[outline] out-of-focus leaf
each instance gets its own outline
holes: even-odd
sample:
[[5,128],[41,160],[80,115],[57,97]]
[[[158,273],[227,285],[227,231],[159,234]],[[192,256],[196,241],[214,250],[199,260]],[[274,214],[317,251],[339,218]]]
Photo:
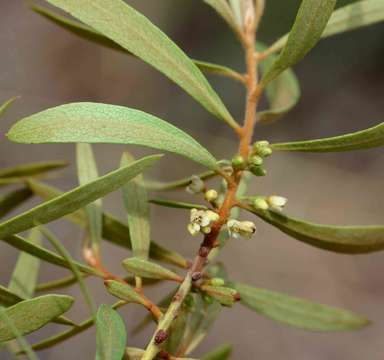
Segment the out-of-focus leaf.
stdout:
[[232,29],[236,34],[240,34],[241,30],[238,23],[236,18],[230,6],[226,0],[203,0],[203,1],[214,9],[226,22]]
[[11,105],[18,97],[13,97],[11,98],[5,102],[0,106],[0,116],[2,116]]
[[146,169],[154,164],[161,156],[156,155],[143,158],[127,167],[121,168],[101,177],[94,181],[74,189],[49,201],[35,207],[1,224],[0,225],[0,240],[10,235],[18,233],[38,225],[47,223],[69,214],[117,189]]
[[[382,0],[361,0],[363,1],[358,1],[340,8],[333,12],[321,37],[324,38],[355,29],[371,25],[384,20],[384,6]],[[283,48],[286,43],[288,38],[288,33],[275,42],[271,47],[275,51]]]
[[154,67],[176,83],[205,107],[209,111],[233,127],[238,126],[218,96],[200,71],[188,56],[159,29],[155,26],[145,17],[122,0],[111,0],[106,3],[104,0],[46,0],[50,3],[68,12],[75,17],[137,56]]
[[282,143],[279,143],[271,145],[274,150],[292,151],[311,152],[333,152],[348,151],[372,148],[382,146],[384,145],[384,122],[378,125],[368,129],[344,135],[333,137],[313,140]]
[[[126,248],[131,249],[131,242],[128,227],[108,213],[104,213],[103,218],[103,237],[112,243]],[[186,269],[188,266],[187,260],[179,254],[171,250],[165,248],[151,240],[150,257],[153,259],[169,263]],[[46,184],[34,181],[29,181],[28,184],[32,191],[37,195],[46,200],[50,200],[64,193],[63,192],[53,187]],[[84,227],[86,226],[84,212],[81,211],[77,211],[67,216],[68,219],[77,224]]]
[[[113,41],[91,28],[79,22],[58,14],[50,10],[40,6],[32,5],[31,9],[50,21],[76,35],[84,39],[105,47],[122,52],[128,55],[135,56],[133,54]],[[192,60],[194,63],[202,72],[232,78],[241,82],[244,82],[242,75],[227,67],[220,65],[198,60]]]
[[[79,182],[80,185],[85,185],[96,180],[99,176],[96,162],[91,144],[82,143],[76,144],[77,154],[77,163]],[[94,202],[89,204],[85,208],[85,212],[87,216],[88,230],[91,241],[91,246],[95,254],[98,254],[102,235],[102,202],[100,198]]]
[[[72,297],[61,295],[47,295],[23,301],[5,309],[7,315],[12,322],[22,335],[28,334],[42,327],[46,324],[69,310],[74,301]],[[0,341],[7,341],[12,339],[15,337],[11,329],[2,321],[0,321]]]
[[[68,262],[60,256],[44,248],[44,247],[33,244],[20,236],[15,235],[11,235],[3,238],[1,240],[13,247],[51,264],[70,269]],[[85,273],[95,275],[99,275],[99,273],[94,269],[80,263],[76,263],[79,268]]]
[[16,190],[9,193],[1,197],[0,198],[0,218],[5,216],[14,209],[32,197],[33,193],[32,192],[29,188],[23,188]]
[[[299,83],[293,71],[288,68],[266,86],[266,94],[270,108],[267,110],[258,113],[258,123],[269,123],[274,121],[285,115],[288,112],[296,105],[300,97],[300,90]],[[267,59],[260,64],[261,71],[263,75],[278,57],[272,54],[266,58]],[[258,43],[257,47],[259,51],[265,50],[265,46]]]
[[242,26],[242,22],[241,5],[241,0],[229,0],[229,3],[233,11],[235,17],[238,24]]
[[46,110],[23,119],[14,125],[7,135],[10,140],[21,143],[71,143],[76,142],[97,143],[134,144],[173,152],[188,158],[212,169],[218,169],[217,161],[209,152],[190,136],[176,127],[156,117],[141,111],[120,106],[97,103],[71,103]]
[[126,302],[130,302],[145,305],[145,301],[143,300],[142,296],[135,291],[134,288],[127,284],[124,284],[120,282],[113,280],[108,280],[104,282],[104,283],[109,293],[118,298],[125,301]]
[[303,0],[301,4],[293,26],[290,32],[286,43],[282,51],[278,57],[264,74],[261,80],[261,86],[264,87],[278,76],[284,71],[297,63],[313,48],[320,38],[324,30],[336,4],[336,0]]
[[201,290],[205,292],[210,296],[219,301],[222,305],[231,307],[237,300],[238,292],[234,289],[227,287],[222,286],[218,286],[202,285]]
[[24,164],[13,167],[2,169],[0,171],[0,179],[15,178],[21,178],[34,176],[41,175],[45,173],[66,167],[69,163],[62,161],[54,161],[52,162],[44,162]]
[[[129,183],[125,184],[122,188],[124,204],[127,214],[133,256],[145,259],[148,259],[150,244],[150,225],[148,197],[147,191],[142,184],[143,178],[140,174]],[[128,153],[124,153],[121,162],[121,166],[127,166],[135,160]]]
[[245,284],[236,283],[235,288],[240,292],[242,304],[255,311],[274,320],[293,326],[314,331],[343,331],[359,329],[369,324],[368,320],[360,316],[354,314],[348,311],[310,302],[306,300],[292,297],[287,295],[253,287]]
[[121,360],[124,355],[127,337],[125,326],[124,322],[118,313],[113,309],[110,306],[102,304],[99,308],[96,319],[97,335],[97,345],[96,360]]
[[129,272],[134,274],[137,276],[146,278],[161,279],[182,282],[183,279],[177,274],[172,271],[161,266],[157,264],[140,258],[133,257],[124,260],[123,263],[124,268]]
[[[40,265],[40,260],[37,258],[27,253],[21,252],[12,275],[10,282],[8,286],[9,290],[14,293],[23,298],[27,299],[33,297],[37,283],[39,273]],[[33,244],[38,246],[41,245],[42,239],[40,230],[37,228],[31,230],[30,236],[27,240]]]
[[202,205],[198,204],[193,204],[175,201],[162,199],[150,199],[149,202],[153,204],[165,207],[176,208],[187,209],[191,209],[195,208],[196,209],[203,209],[203,210],[207,209],[207,206]]
[[232,352],[232,346],[227,344],[224,344],[205,355],[203,356],[201,360],[227,360],[229,359]]
[[290,217],[282,213],[258,210],[253,212],[267,222],[276,227],[286,234],[310,245],[323,249],[335,252],[351,254],[358,254],[374,252],[384,249],[384,226],[334,226],[314,224]]

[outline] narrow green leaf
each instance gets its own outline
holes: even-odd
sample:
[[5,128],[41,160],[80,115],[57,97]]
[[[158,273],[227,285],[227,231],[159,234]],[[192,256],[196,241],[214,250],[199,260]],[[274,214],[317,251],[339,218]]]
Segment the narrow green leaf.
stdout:
[[201,290],[205,292],[210,296],[219,301],[222,305],[232,307],[230,306],[234,305],[237,300],[237,298],[238,294],[236,290],[231,288],[222,286],[218,286],[202,285]]
[[[289,68],[284,71],[266,86],[266,94],[270,108],[267,110],[258,113],[258,122],[264,124],[273,122],[288,113],[297,103],[300,97],[300,90],[299,83],[293,71]],[[278,57],[272,54],[266,58],[267,59],[260,64],[262,74],[264,74],[272,65],[275,60]],[[258,44],[258,50],[261,51],[266,49],[265,45]]]
[[14,125],[8,134],[8,138],[14,142],[27,143],[69,143],[73,142],[129,144],[141,145],[176,153],[213,169],[217,169],[217,161],[209,152],[190,136],[172,125],[147,113],[125,107],[98,103],[72,103],[49,109],[25,118]]
[[203,0],[203,1],[214,9],[225,21],[232,29],[237,35],[241,34],[241,30],[238,23],[236,18],[230,6],[226,0]]
[[[132,248],[133,256],[145,259],[148,259],[150,244],[150,225],[149,212],[148,195],[146,190],[142,184],[143,177],[140,175],[122,187],[123,198],[127,216]],[[124,153],[121,162],[121,166],[127,166],[135,160],[128,153]]]
[[33,194],[31,190],[28,188],[22,188],[17,190],[16,190],[9,193],[1,197],[0,198],[0,218],[4,217],[5,216],[17,207],[22,204],[27,200],[31,198]]
[[127,259],[123,261],[123,265],[126,270],[138,276],[146,278],[161,279],[174,281],[181,282],[183,279],[177,274],[155,263],[138,258],[133,257]]
[[24,164],[13,167],[2,169],[0,171],[0,179],[13,178],[20,178],[41,175],[51,171],[54,171],[62,168],[68,166],[68,163],[64,161],[54,161],[50,162],[44,162],[32,163]]
[[134,288],[127,284],[124,284],[120,282],[113,280],[106,280],[104,283],[108,292],[112,295],[126,302],[135,303],[143,305],[145,305],[145,301],[143,300],[142,296],[135,291]]
[[52,200],[37,206],[1,224],[0,225],[0,240],[10,235],[18,233],[38,225],[47,223],[69,214],[119,188],[125,183],[136,176],[159,160],[161,156],[156,155],[144,158],[134,163],[127,167],[122,168],[109,173],[92,182],[74,189]]
[[[135,56],[130,52],[117,43],[113,41],[91,28],[79,22],[58,14],[48,9],[35,5],[31,5],[32,10],[64,29],[84,39],[105,47],[122,52],[128,55]],[[243,82],[244,80],[242,75],[227,67],[220,65],[197,60],[192,60],[197,67],[203,72],[206,73],[228,77]]]
[[[27,253],[21,252],[12,275],[10,282],[8,286],[9,290],[14,293],[23,298],[27,299],[33,297],[37,283],[39,273],[40,265],[40,260],[37,258]],[[42,239],[40,230],[37,227],[30,232],[30,236],[27,240],[31,243],[35,245],[41,245]]]
[[[321,37],[321,38],[325,38],[348,31],[371,25],[384,20],[384,6],[382,0],[363,0],[361,1],[357,1],[351,4],[341,7],[333,12]],[[284,47],[288,38],[288,34],[282,37],[271,46],[275,51]]]
[[[103,237],[112,243],[126,248],[131,249],[131,241],[128,227],[108,213],[104,213],[103,218]],[[179,254],[171,250],[165,248],[153,241],[151,241],[150,256],[153,259],[169,263],[182,268],[187,268],[188,266],[187,260]],[[29,181],[28,183],[32,191],[39,196],[46,200],[50,200],[64,193],[63,192],[53,187],[46,184],[34,181]],[[69,220],[81,226],[85,227],[85,214],[81,211],[77,211],[67,216]]]
[[18,97],[13,97],[11,98],[5,102],[0,106],[0,116],[2,116],[15,100],[17,100]]
[[202,205],[198,204],[193,204],[182,202],[175,201],[162,199],[150,199],[149,202],[153,204],[165,207],[175,208],[188,209],[194,209],[192,208],[199,209],[203,209],[203,210],[207,209],[207,206]]
[[238,126],[218,96],[200,71],[188,56],[159,29],[155,26],[145,17],[122,0],[111,0],[107,3],[103,0],[46,0],[50,3],[68,12],[73,16],[120,45],[154,67],[175,82],[200,103],[209,111],[223,120],[233,127]]
[[369,321],[362,317],[354,314],[348,311],[310,302],[306,300],[301,299],[263,289],[257,288],[244,284],[236,283],[235,288],[240,292],[242,304],[255,311],[274,320],[293,326],[314,331],[342,331],[359,329],[369,324]]
[[[74,275],[70,275],[65,277],[50,281],[44,282],[37,284],[36,291],[37,292],[42,292],[54,290],[61,289],[65,288],[77,283],[77,279]],[[82,273],[81,275],[82,277],[86,277],[88,275]]]
[[267,222],[294,238],[310,245],[323,249],[339,253],[356,254],[368,253],[378,251],[384,249],[384,226],[335,226],[314,224],[290,217],[282,213],[258,210],[255,214]]
[[241,0],[229,0],[229,3],[232,9],[237,22],[241,27],[242,25],[242,17],[241,4]]
[[[47,295],[23,301],[5,309],[5,312],[11,321],[23,336],[39,329],[49,322],[66,312],[72,305],[74,301],[72,297],[61,295]],[[2,321],[0,321],[0,341],[7,341],[12,339],[15,337],[11,329]]]
[[294,24],[290,32],[286,43],[280,55],[269,68],[261,79],[261,86],[263,87],[280,75],[284,71],[297,63],[313,48],[320,38],[324,30],[336,4],[336,0],[303,0],[300,7]]
[[[33,244],[20,236],[15,235],[11,235],[3,238],[1,240],[13,247],[51,264],[59,266],[70,270],[70,266],[66,260],[60,256],[44,248],[44,247]],[[97,271],[87,266],[77,262],[77,266],[85,273],[95,275],[100,275]]]
[[344,135],[333,137],[313,140],[281,143],[273,144],[272,146],[274,150],[292,151],[311,152],[335,152],[356,150],[373,148],[383,146],[384,144],[384,123],[383,123],[368,129]]
[[224,344],[205,355],[203,356],[201,360],[229,360],[232,352],[232,346],[227,344]]
[[116,311],[109,306],[104,304],[99,307],[96,318],[97,336],[97,345],[96,360],[121,360],[124,355],[127,337],[124,321]]
[[[77,163],[79,182],[80,185],[85,185],[99,178],[97,166],[91,144],[80,143],[76,145],[77,153]],[[89,204],[85,208],[85,212],[87,216],[88,230],[91,242],[91,246],[95,254],[98,254],[102,235],[102,202],[100,198],[94,202]]]
[[1,285],[0,286],[0,306],[2,306],[7,307],[15,304],[23,300],[20,296]]

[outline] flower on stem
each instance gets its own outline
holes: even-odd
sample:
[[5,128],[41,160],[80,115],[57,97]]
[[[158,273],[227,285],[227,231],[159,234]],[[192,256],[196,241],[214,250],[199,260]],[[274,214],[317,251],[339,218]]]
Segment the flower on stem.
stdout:
[[262,158],[270,156],[272,154],[272,150],[268,141],[264,140],[262,141],[258,141],[253,144],[253,154],[262,157]]
[[206,191],[204,195],[205,199],[209,202],[215,202],[213,201],[217,200],[218,196],[218,192],[216,190],[212,189],[211,189],[207,191]]
[[282,211],[283,207],[285,206],[288,200],[285,197],[274,195],[267,197],[266,201],[267,201],[271,209],[279,211]]
[[188,225],[188,231],[194,236],[200,232],[204,234],[210,233],[211,229],[211,224],[219,219],[219,215],[213,211],[209,210],[202,210],[192,209],[190,216],[190,222]]
[[193,175],[191,178],[191,179],[190,183],[186,189],[187,192],[191,194],[197,194],[203,192],[205,188],[205,185],[203,181],[197,175]]
[[256,231],[256,227],[254,223],[250,221],[240,221],[232,219],[231,219],[227,221],[227,226],[230,236],[237,238],[242,237],[246,239],[250,239],[255,232]]

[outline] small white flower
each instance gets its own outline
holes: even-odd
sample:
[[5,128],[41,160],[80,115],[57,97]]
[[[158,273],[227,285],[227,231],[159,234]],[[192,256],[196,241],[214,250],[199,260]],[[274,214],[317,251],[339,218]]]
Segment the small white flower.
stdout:
[[207,234],[211,231],[211,224],[219,219],[219,215],[211,210],[202,210],[192,209],[190,216],[190,223],[188,226],[188,230],[192,235],[196,235],[200,232]]
[[273,210],[282,211],[283,208],[286,204],[288,200],[287,199],[287,198],[280,196],[272,195],[267,198],[267,201],[270,206]]
[[204,183],[198,176],[194,175],[191,178],[191,179],[190,183],[186,189],[187,192],[191,194],[196,194],[200,193],[205,189],[205,185]]
[[235,238],[242,237],[248,239],[250,239],[255,232],[256,231],[256,227],[254,223],[250,221],[242,221],[242,222],[235,220],[232,219],[227,222],[227,227],[230,235]]

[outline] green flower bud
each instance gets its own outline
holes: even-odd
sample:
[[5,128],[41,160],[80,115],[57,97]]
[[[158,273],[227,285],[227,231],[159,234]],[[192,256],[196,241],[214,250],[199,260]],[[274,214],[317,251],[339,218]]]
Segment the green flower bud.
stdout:
[[256,176],[265,176],[267,173],[267,171],[263,168],[260,166],[252,166],[248,169]]
[[254,166],[258,166],[262,165],[264,161],[262,157],[257,155],[256,155],[249,157],[249,164]]
[[225,283],[224,279],[220,278],[213,278],[210,280],[210,284],[213,286],[218,286],[218,287],[226,285],[225,284]]
[[269,209],[269,205],[266,199],[260,196],[259,197],[255,197],[252,204],[255,209],[263,210],[267,210]]
[[216,200],[217,200],[218,196],[218,194],[216,190],[212,189],[211,189],[206,192],[205,193],[205,198],[208,202],[212,202]]
[[184,302],[184,304],[187,308],[192,309],[194,305],[194,299],[192,295],[190,294],[188,294],[185,299]]
[[262,157],[267,157],[271,155],[272,153],[272,149],[269,147],[264,147],[259,150],[258,149],[258,154]]
[[212,304],[214,301],[214,299],[210,296],[206,294],[203,294],[202,299],[203,297],[204,302],[208,304]]
[[246,167],[246,162],[244,158],[240,155],[236,155],[232,160],[232,165],[235,170],[244,170]]

